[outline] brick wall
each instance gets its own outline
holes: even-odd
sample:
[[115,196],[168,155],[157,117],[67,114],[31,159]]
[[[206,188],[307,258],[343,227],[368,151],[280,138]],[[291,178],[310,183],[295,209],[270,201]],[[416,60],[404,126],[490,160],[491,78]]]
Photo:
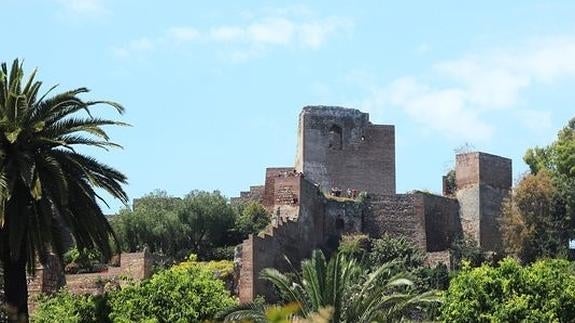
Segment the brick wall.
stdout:
[[103,293],[106,283],[111,281],[126,282],[131,280],[140,281],[151,277],[153,263],[151,255],[147,252],[141,252],[139,253],[125,253],[121,255],[121,267],[115,267],[109,266],[107,271],[96,273],[74,274],[68,274],[64,276],[64,271],[58,260],[55,256],[48,258],[47,264],[38,268],[35,276],[30,278],[28,286],[29,292],[29,308],[32,313],[35,306],[35,300],[40,293],[50,294],[55,292],[64,286],[71,292],[75,294],[99,294]]
[[454,240],[461,235],[461,224],[459,220],[459,206],[456,199],[425,193],[418,193],[423,199],[425,218],[426,242],[428,252],[433,252],[442,251],[448,249]]
[[[369,115],[358,110],[335,107],[321,107],[305,107],[300,115],[298,146],[296,161],[296,168],[301,171],[313,182],[319,184],[322,191],[327,192],[333,187],[338,187],[344,190],[348,188],[379,194],[395,194],[395,141],[394,126],[388,125],[374,125],[369,122]],[[341,145],[331,145],[333,134],[333,126],[341,130]]]
[[[287,271],[291,270],[284,258],[288,257],[293,264],[297,266],[301,260],[311,255],[312,250],[322,245],[324,238],[324,204],[323,195],[319,193],[316,186],[300,176],[294,176],[289,179],[290,183],[296,179],[299,183],[293,187],[298,187],[298,202],[296,206],[288,205],[281,205],[282,200],[275,200],[281,204],[272,206],[278,211],[277,220],[257,235],[251,235],[242,243],[238,286],[240,302],[244,303],[252,301],[256,295],[262,295],[271,300],[275,298],[272,287],[263,280],[258,279],[260,271],[265,268],[272,267],[282,271]],[[272,184],[279,187],[283,181],[276,178]]]
[[286,177],[287,177],[287,174],[292,174],[294,169],[293,167],[279,167],[277,168],[267,168],[266,170],[264,191],[263,192],[263,205],[267,208],[272,208],[276,203],[276,181],[280,181]]
[[385,195],[373,196],[370,202],[369,210],[364,219],[364,231],[372,237],[380,237],[387,233],[392,236],[401,237],[405,237],[411,241],[422,250],[425,251],[427,246],[424,207],[423,198],[421,194],[398,194],[394,195]]
[[230,203],[235,204],[242,204],[252,202],[263,203],[264,190],[264,186],[262,185],[258,185],[260,186],[250,186],[250,187],[249,191],[244,191],[240,192],[240,196],[238,197],[234,197],[230,198]]
[[484,250],[501,251],[501,236],[498,228],[502,202],[511,189],[512,181],[512,163],[510,159],[485,153],[475,152],[474,153],[460,154],[456,156],[456,172],[457,190],[456,195],[460,205],[460,217],[464,234],[476,240]]

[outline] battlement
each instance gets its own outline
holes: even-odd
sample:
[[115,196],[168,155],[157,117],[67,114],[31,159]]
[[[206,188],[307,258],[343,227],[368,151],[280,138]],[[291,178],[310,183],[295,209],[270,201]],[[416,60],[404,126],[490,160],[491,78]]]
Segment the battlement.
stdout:
[[323,118],[327,117],[338,118],[349,118],[360,119],[367,122],[369,121],[369,114],[362,112],[359,110],[336,106],[327,106],[319,105],[317,106],[305,106],[300,113],[300,119],[302,115],[315,116],[321,117]]

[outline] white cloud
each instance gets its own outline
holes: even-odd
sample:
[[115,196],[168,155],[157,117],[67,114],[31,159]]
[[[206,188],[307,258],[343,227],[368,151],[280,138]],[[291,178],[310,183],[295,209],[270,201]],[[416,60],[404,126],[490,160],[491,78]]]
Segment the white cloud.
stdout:
[[447,136],[466,139],[473,139],[490,137],[493,132],[493,128],[479,119],[476,111],[466,109],[466,93],[463,89],[453,88],[435,89],[410,77],[405,77],[396,80],[383,89],[375,89],[377,100],[365,103],[370,111],[377,110],[382,103],[400,107],[404,110],[406,114],[416,122]]
[[101,0],[56,0],[66,10],[70,12],[75,14],[90,15],[96,15],[101,14],[105,12],[103,4]]
[[178,42],[188,42],[197,39],[200,35],[199,31],[197,29],[190,27],[173,27],[168,29],[168,33],[169,37],[170,37]]
[[459,140],[483,141],[491,139],[496,129],[486,121],[488,114],[496,110],[509,110],[511,116],[521,125],[531,130],[551,128],[551,112],[529,108],[527,103],[522,100],[524,93],[533,86],[552,83],[564,78],[575,78],[575,37],[562,37],[560,38],[540,39],[516,48],[498,49],[438,63],[433,65],[430,72],[425,77],[403,76],[384,86],[374,84],[370,85],[370,95],[362,103],[372,112],[378,114],[386,107],[394,107],[400,109],[422,126]]
[[126,58],[136,53],[140,53],[147,52],[154,49],[156,45],[153,41],[148,38],[143,38],[133,40],[124,46],[120,47],[116,47],[112,49],[114,55],[120,58]]
[[[215,45],[225,44],[229,46],[221,50],[225,52],[225,57],[234,61],[244,61],[267,53],[274,48],[295,48],[316,50],[323,46],[329,38],[342,32],[349,31],[353,26],[351,20],[338,17],[314,18],[309,10],[304,7],[292,7],[287,9],[263,10],[266,15],[260,16],[250,13],[249,18],[245,23],[233,25],[226,24],[212,26],[203,31],[191,26],[180,26],[168,28],[164,36],[149,38],[150,43],[168,45],[175,42],[180,44],[198,41]],[[128,56],[134,53],[129,44],[114,49],[115,52],[121,52],[123,56]]]
[[232,42],[240,40],[244,40],[246,38],[246,34],[244,29],[240,27],[234,26],[220,26],[211,29],[209,33],[209,38],[210,38],[216,41],[225,42]]

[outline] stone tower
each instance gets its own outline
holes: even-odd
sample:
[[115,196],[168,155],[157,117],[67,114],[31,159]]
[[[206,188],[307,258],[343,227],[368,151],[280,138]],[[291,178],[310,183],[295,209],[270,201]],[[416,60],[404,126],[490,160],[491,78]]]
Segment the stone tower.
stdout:
[[328,192],[333,186],[345,190],[349,188],[376,194],[395,194],[395,129],[393,125],[374,125],[369,120],[369,115],[358,110],[339,107],[313,106],[306,106],[299,115],[298,140],[295,168],[313,182],[318,184],[323,192]]
[[510,159],[485,153],[473,152],[474,153],[457,154],[456,159],[456,168],[457,200],[459,201],[461,222],[464,235],[477,241],[482,250],[501,251],[501,236],[498,228],[503,199],[509,194],[512,184],[512,163]]

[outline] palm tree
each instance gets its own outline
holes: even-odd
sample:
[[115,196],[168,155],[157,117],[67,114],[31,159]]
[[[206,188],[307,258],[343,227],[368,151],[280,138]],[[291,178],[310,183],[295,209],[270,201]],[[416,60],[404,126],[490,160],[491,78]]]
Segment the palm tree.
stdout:
[[[310,259],[303,261],[301,265],[302,269],[301,273],[295,273],[295,279],[272,268],[266,268],[261,273],[262,278],[272,283],[288,303],[294,303],[299,305],[299,314],[306,318],[324,309],[329,308],[333,310],[331,318],[331,322],[382,322],[399,321],[405,318],[415,309],[423,309],[425,305],[441,302],[435,291],[418,294],[412,287],[413,283],[405,273],[395,274],[398,262],[389,262],[372,271],[366,270],[353,259],[349,259],[341,252],[334,255],[328,262],[321,251],[315,250]],[[224,316],[229,322],[239,318],[252,320],[257,323],[263,316],[267,307],[260,304],[248,304],[239,307],[235,310],[227,310]]]
[[95,191],[96,187],[102,189],[126,204],[128,199],[122,187],[126,182],[126,177],[118,171],[80,152],[75,148],[87,146],[106,149],[119,146],[111,142],[102,127],[108,125],[125,125],[120,122],[92,117],[91,110],[101,104],[111,106],[121,114],[124,109],[117,103],[105,101],[82,101],[78,96],[89,91],[83,87],[46,98],[55,86],[38,98],[41,83],[35,80],[35,70],[23,84],[23,69],[18,60],[14,60],[10,70],[5,63],[1,64],[0,79],[0,254],[4,271],[5,295],[7,304],[12,313],[11,320],[27,320],[27,298],[26,269],[33,270],[36,259],[43,261],[49,253],[62,254],[63,225],[73,236],[78,248],[98,248],[106,259],[111,256],[115,240],[114,233],[96,201],[102,199]]

